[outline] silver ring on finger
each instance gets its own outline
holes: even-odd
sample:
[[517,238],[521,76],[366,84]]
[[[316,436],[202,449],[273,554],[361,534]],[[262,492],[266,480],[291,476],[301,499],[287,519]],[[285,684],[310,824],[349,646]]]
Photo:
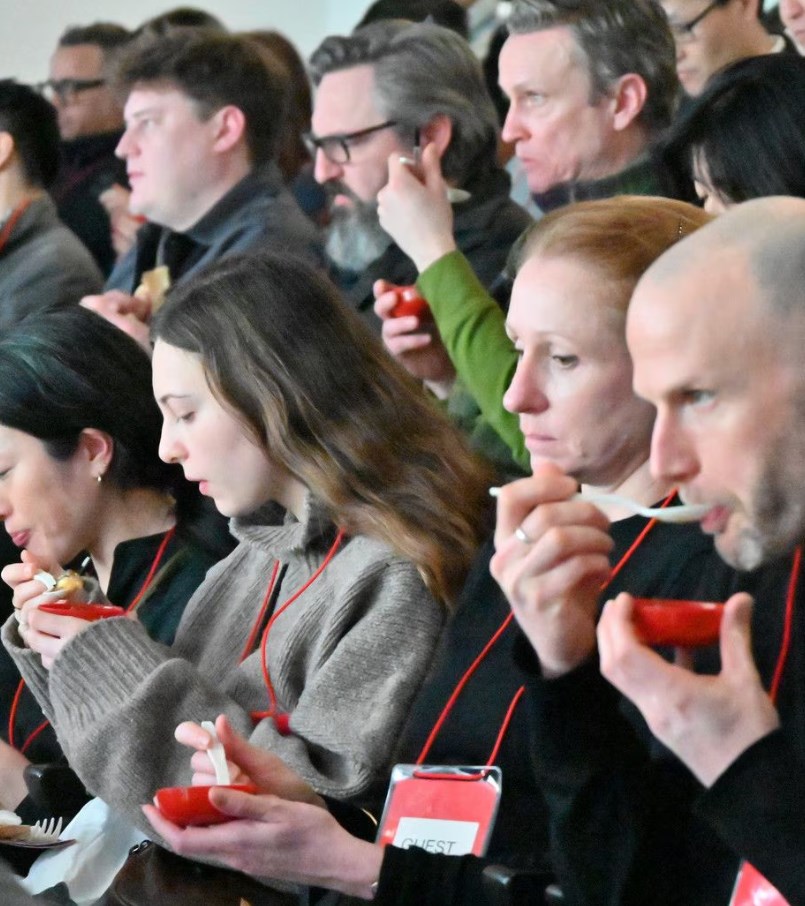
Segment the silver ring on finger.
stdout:
[[515,532],[515,537],[520,541],[525,544],[534,544],[533,540],[525,531],[520,525]]

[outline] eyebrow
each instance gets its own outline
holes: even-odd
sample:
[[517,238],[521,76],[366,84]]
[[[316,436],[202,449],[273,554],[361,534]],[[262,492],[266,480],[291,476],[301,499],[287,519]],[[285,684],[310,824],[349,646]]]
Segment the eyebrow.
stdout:
[[533,86],[530,78],[525,78],[511,85],[508,92],[499,81],[498,86],[502,92],[507,98],[511,98],[516,94],[525,91],[536,90]]
[[135,120],[144,116],[162,112],[162,108],[153,106],[139,109],[129,115],[126,121]]
[[158,397],[158,403],[164,404],[174,399],[188,399],[192,395],[188,394],[167,393],[160,397]]

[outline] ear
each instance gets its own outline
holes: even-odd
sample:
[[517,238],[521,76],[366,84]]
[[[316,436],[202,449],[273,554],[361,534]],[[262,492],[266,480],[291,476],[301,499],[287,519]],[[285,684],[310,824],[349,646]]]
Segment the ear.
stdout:
[[13,157],[15,150],[15,145],[14,140],[10,133],[4,131],[0,131],[0,170],[4,170]]
[[448,116],[444,114],[438,114],[420,129],[421,145],[434,144],[437,150],[439,158],[441,159],[449,146],[452,138],[452,122]]
[[613,124],[614,131],[622,131],[634,123],[640,114],[645,104],[648,92],[644,79],[636,73],[627,73],[619,78],[612,93],[613,106],[612,110]]
[[213,150],[220,153],[227,152],[239,144],[245,138],[246,120],[245,115],[241,109],[233,105],[227,105],[216,112],[211,119],[210,123],[213,129]]
[[105,432],[94,428],[87,428],[82,430],[79,440],[78,448],[76,452],[84,457],[87,464],[90,477],[95,480],[104,476],[109,469],[114,451],[114,442],[111,436]]

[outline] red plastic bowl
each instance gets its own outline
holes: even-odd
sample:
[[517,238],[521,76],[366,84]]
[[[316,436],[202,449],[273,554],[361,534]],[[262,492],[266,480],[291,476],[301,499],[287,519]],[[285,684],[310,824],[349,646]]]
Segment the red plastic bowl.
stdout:
[[[182,787],[162,788],[155,793],[155,803],[162,816],[180,827],[195,826],[205,826],[225,822],[234,819],[216,809],[209,800],[209,792],[216,786],[192,786]],[[232,784],[232,785],[216,787],[242,791],[253,795],[258,792],[257,787],[252,784]]]
[[39,609],[48,613],[64,616],[74,617],[91,622],[112,617],[125,615],[125,609],[117,606],[92,603],[73,602],[65,600],[61,600],[39,605]]
[[414,316],[421,317],[429,311],[428,303],[419,293],[416,287],[412,286],[396,288],[397,302],[391,312],[392,317]]
[[656,646],[695,647],[710,645],[718,641],[721,622],[724,608],[723,604],[688,600],[646,599],[639,598],[635,600],[634,615],[634,623],[637,634],[645,644]]

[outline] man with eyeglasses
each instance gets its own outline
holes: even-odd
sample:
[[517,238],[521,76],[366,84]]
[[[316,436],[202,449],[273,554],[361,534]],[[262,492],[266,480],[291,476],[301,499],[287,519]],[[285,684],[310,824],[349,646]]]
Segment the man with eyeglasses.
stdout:
[[418,275],[414,264],[379,226],[376,197],[387,181],[389,155],[404,157],[416,170],[421,149],[430,144],[436,148],[447,183],[462,190],[454,204],[456,241],[482,282],[489,285],[500,273],[511,245],[530,220],[525,211],[509,199],[509,178],[496,162],[497,120],[478,62],[466,42],[455,33],[431,23],[412,24],[397,20],[372,23],[348,37],[329,36],[312,55],[311,64],[316,92],[309,145],[315,156],[315,178],[329,190],[331,219],[325,243],[333,277],[355,309],[379,332],[380,323],[373,309],[373,284],[380,278],[396,284],[412,284]]
[[684,90],[690,97],[700,94],[712,75],[737,60],[791,49],[783,36],[769,34],[759,17],[762,0],[660,0],[668,18],[676,46],[677,74]]
[[99,22],[86,26],[69,28],[61,36],[50,61],[49,79],[38,87],[56,110],[62,142],[60,173],[51,190],[60,217],[87,246],[104,274],[109,274],[115,260],[109,216],[98,199],[100,194],[116,183],[125,184],[125,167],[113,153],[122,131],[122,109],[108,82],[108,72],[113,58],[130,39],[130,33],[118,24]]

